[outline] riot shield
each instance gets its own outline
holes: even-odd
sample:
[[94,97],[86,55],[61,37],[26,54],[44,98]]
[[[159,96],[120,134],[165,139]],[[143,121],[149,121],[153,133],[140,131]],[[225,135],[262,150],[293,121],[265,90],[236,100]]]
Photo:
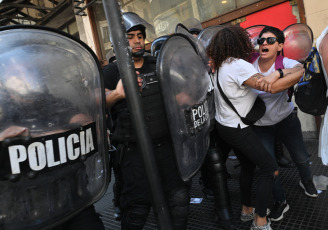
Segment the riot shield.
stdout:
[[206,55],[206,51],[204,45],[203,47],[203,43],[198,43],[198,39],[194,37],[184,25],[180,23],[179,22],[176,26],[175,32],[178,33],[186,35],[195,45],[198,53],[203,61],[209,73],[210,71],[210,69],[208,65],[208,59]]
[[222,25],[218,25],[216,26],[212,26],[208,27],[200,32],[200,33],[197,38],[198,38],[198,43],[200,43],[206,48],[209,44],[214,35],[223,27]]
[[151,55],[157,57],[158,54],[164,42],[166,41],[169,36],[168,35],[164,35],[164,36],[159,37],[154,40],[151,45]]
[[299,23],[298,23],[290,25],[283,30],[285,37],[285,41],[283,51],[284,56],[301,62],[305,60],[309,53],[312,47],[313,39],[313,34],[311,28],[305,24]]
[[222,28],[222,25],[218,25],[216,26],[212,26],[208,27],[201,31],[197,38],[197,46],[200,51],[200,55],[204,64],[205,64],[208,71],[209,72],[211,72],[209,65],[208,67],[209,59],[206,54],[206,49],[214,35]]
[[257,43],[257,40],[261,31],[264,29],[265,25],[253,25],[255,26],[251,26],[247,28],[246,27],[246,31],[249,33],[251,41],[253,45],[256,52],[258,52],[259,46]]
[[210,83],[210,78],[206,68],[198,54],[195,44],[186,36],[182,34],[174,34],[169,37],[162,47],[158,57],[157,68],[166,112],[175,152],[178,169],[182,179],[185,181],[189,180],[197,171],[200,167],[203,161],[209,146],[209,135],[210,121],[209,106],[215,106],[208,104],[208,92]]
[[[101,68],[94,53],[87,45],[64,33],[48,28],[32,26],[3,27],[0,31],[0,133],[1,140],[0,145],[0,228],[5,230],[32,229],[48,229],[66,221],[86,207],[98,200],[106,191],[109,180],[109,164],[106,140],[104,108],[104,91]],[[10,133],[18,127],[25,131],[21,135]]]
[[197,41],[197,40],[189,31],[183,24],[179,23],[176,26],[175,31],[176,33],[180,33],[185,35],[189,37],[190,39],[196,43]]

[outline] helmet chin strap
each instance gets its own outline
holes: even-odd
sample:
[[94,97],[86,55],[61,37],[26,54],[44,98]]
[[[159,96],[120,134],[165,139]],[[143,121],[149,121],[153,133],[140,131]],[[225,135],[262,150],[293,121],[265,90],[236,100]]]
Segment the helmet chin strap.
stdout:
[[145,49],[142,49],[142,50],[135,52],[132,53],[132,56],[135,57],[140,57],[144,55]]

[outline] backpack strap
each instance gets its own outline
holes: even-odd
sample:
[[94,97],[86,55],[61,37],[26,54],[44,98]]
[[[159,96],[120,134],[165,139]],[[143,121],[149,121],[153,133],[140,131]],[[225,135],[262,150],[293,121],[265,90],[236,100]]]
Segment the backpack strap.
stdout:
[[250,63],[254,63],[255,61],[260,55],[258,52],[255,52],[251,54],[249,58]]
[[[277,55],[275,63],[275,70],[280,69],[285,69],[284,64],[283,66],[283,61],[284,57],[281,55]],[[287,102],[291,102],[291,99],[293,95],[294,91],[294,87],[292,86],[289,88],[288,89],[287,93],[288,97]]]
[[277,55],[275,63],[275,70],[280,69],[284,69],[283,61],[284,57],[280,55]]

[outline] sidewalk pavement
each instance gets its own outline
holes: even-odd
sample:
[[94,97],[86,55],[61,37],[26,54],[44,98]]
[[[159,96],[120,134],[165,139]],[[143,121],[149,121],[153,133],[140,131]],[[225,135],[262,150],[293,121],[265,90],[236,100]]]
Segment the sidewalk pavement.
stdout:
[[[273,222],[271,226],[274,230],[328,230],[328,198],[327,191],[322,191],[317,198],[312,198],[308,197],[304,194],[304,190],[299,187],[299,176],[296,168],[280,168],[280,176],[286,192],[287,202],[289,203],[290,209],[281,221]],[[197,204],[191,204],[188,226],[188,230],[221,230],[222,228],[215,213],[214,202],[205,198],[199,185],[199,173],[193,179],[191,194],[191,198],[203,198],[201,203]],[[239,218],[241,209],[238,178],[240,167],[234,168],[240,162],[231,154],[227,162],[228,171],[232,175],[228,180],[228,185],[232,207],[234,214],[233,220],[238,230],[245,230],[250,228],[251,222],[242,223]],[[112,188],[113,180],[106,193],[95,205],[97,211],[102,215],[102,219],[105,226],[106,230],[120,230],[120,222],[115,220],[112,200],[113,198]],[[328,177],[328,167],[322,165],[321,160],[318,156],[318,140],[314,139],[305,140],[307,145],[307,149],[310,155],[311,167],[313,175],[323,175]],[[145,225],[144,230],[157,230],[156,221],[153,213],[150,213],[146,226]],[[271,201],[270,206],[273,206],[273,201]]]

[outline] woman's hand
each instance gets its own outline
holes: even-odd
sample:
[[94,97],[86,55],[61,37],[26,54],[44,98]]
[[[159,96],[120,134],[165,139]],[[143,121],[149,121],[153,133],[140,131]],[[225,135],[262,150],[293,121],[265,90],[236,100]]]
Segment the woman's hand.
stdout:
[[272,84],[276,81],[277,81],[276,77],[272,75],[273,76],[269,75],[271,76],[263,77],[262,77],[256,81],[256,84],[255,82],[256,89],[263,91],[270,92],[271,90]]

